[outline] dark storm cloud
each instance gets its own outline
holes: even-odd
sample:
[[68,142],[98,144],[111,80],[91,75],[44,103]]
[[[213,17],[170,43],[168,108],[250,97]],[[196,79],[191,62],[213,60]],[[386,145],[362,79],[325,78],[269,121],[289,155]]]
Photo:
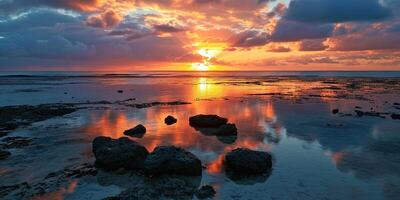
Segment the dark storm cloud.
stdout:
[[[79,18],[55,11],[43,9],[31,12],[25,14],[21,17],[0,22],[0,66],[31,66],[40,63],[39,66],[56,65],[112,65],[140,62],[174,61],[184,58],[191,59],[186,50],[182,48],[182,44],[177,38],[171,37],[159,37],[151,34],[138,40],[127,40],[132,36],[133,32],[118,36],[102,29],[94,28],[86,26]],[[150,31],[144,28],[140,29],[132,26],[132,30],[136,33],[146,34]],[[122,29],[131,26],[130,22],[127,24],[122,23],[116,30]]]
[[285,20],[281,19],[278,23],[271,37],[272,41],[279,42],[284,42],[299,41],[305,39],[317,39],[329,37],[334,29],[334,24],[311,24]]
[[8,33],[14,31],[22,29],[30,29],[36,27],[45,27],[54,26],[58,23],[80,23],[80,19],[68,15],[64,15],[52,10],[46,9],[38,9],[24,14],[17,18],[13,20],[9,20],[0,22],[0,32],[4,33]]
[[307,40],[301,41],[299,50],[302,51],[322,51],[328,48],[330,46],[325,45],[324,42],[325,39],[317,39],[315,40]]
[[184,31],[184,29],[173,25],[167,24],[156,24],[158,25],[153,25],[153,29],[154,28],[156,32],[161,33],[173,33],[180,32]]
[[25,10],[28,10],[35,7],[47,7],[60,8],[76,10],[81,11],[93,11],[95,10],[97,6],[101,5],[101,1],[99,0],[1,0],[0,3],[0,15],[3,14],[12,14],[16,12],[21,12]]
[[303,22],[332,23],[342,22],[357,21],[379,21],[388,18],[391,14],[391,10],[381,5],[378,0],[293,0],[289,5],[289,7],[285,15],[286,19]]
[[249,47],[262,46],[270,42],[270,36],[266,33],[262,31],[256,30],[248,30],[239,33],[230,38],[229,41],[231,47]]
[[107,11],[98,15],[90,16],[87,18],[86,23],[89,26],[100,28],[107,28],[105,29],[113,28],[119,24],[123,19],[124,18],[114,11],[110,10],[108,11]]
[[345,34],[336,34],[331,38],[329,40],[330,46],[329,50],[342,51],[353,51],[376,50],[400,50],[400,44],[399,23],[392,22],[378,25],[374,24],[353,24],[349,25],[344,29],[346,29]]

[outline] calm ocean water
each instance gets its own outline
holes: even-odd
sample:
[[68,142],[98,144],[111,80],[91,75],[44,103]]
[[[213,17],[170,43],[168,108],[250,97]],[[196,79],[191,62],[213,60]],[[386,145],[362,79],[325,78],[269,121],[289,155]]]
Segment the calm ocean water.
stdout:
[[[400,72],[131,72],[127,73],[107,72],[0,72],[0,106],[57,103],[83,103],[109,100],[110,104],[100,105],[85,105],[76,112],[23,127],[9,133],[7,137],[27,137],[32,139],[32,143],[24,148],[6,149],[12,153],[9,158],[0,162],[0,186],[16,184],[41,180],[49,174],[73,165],[94,161],[91,143],[96,136],[122,137],[124,131],[140,124],[145,125],[148,131],[142,138],[130,138],[142,144],[150,151],[161,145],[174,145],[182,147],[198,156],[205,167],[202,176],[193,178],[196,188],[206,184],[211,185],[218,191],[215,199],[225,200],[254,199],[359,199],[384,200],[397,199],[400,195],[400,120],[390,118],[391,113],[400,113]],[[99,199],[115,195],[135,184],[140,184],[142,178],[125,174],[102,172],[94,177],[90,176],[71,181],[68,187],[60,187],[58,191],[45,193],[38,199]],[[272,174],[237,181],[225,173],[223,160],[226,153],[237,147],[242,147],[271,152],[274,158]],[[189,117],[198,114],[216,114],[228,118],[230,123],[235,123],[239,133],[236,137],[217,137],[197,130],[187,124]],[[128,99],[131,104],[159,101],[186,101],[192,103],[187,105],[157,106],[141,109],[117,103]],[[384,113],[378,116],[357,116],[354,109]],[[178,123],[168,127],[163,121],[168,114],[178,118]],[[339,113],[333,114],[331,109],[340,109]]]
[[310,77],[400,77],[400,71],[200,71],[149,71],[115,72],[111,71],[107,72],[88,72],[80,71],[82,72],[75,71],[71,72],[65,71],[6,71],[1,72],[0,70],[0,76],[16,76],[20,75],[27,76],[93,76],[122,76],[141,77],[145,76],[154,77],[174,77],[178,76],[189,77],[230,77],[228,76],[237,77],[262,77],[285,76]]

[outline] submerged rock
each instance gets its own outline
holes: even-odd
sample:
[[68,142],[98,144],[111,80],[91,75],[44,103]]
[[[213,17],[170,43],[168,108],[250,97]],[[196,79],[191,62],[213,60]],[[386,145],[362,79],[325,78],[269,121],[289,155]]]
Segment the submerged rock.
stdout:
[[36,106],[26,105],[10,106],[0,107],[0,131],[8,131],[13,130],[21,126],[25,125],[29,125],[32,123],[45,120],[53,117],[65,115],[76,111],[76,109],[70,105],[66,104],[44,104]]
[[147,178],[142,182],[138,184],[132,184],[128,186],[128,189],[120,193],[119,195],[106,198],[102,200],[163,200],[167,199],[182,200],[188,200],[192,199],[198,188],[200,184],[201,180],[201,176],[184,176],[168,175],[163,176]]
[[145,147],[134,141],[133,141],[126,137],[122,137],[118,139],[113,139],[109,137],[100,136],[95,138],[93,142],[93,149],[92,149],[96,159],[95,164],[99,167],[109,170],[116,170],[120,168],[131,169],[143,169],[145,160],[149,153]]
[[337,114],[339,111],[339,109],[333,109],[332,112],[332,114]]
[[172,116],[170,116],[170,115],[166,117],[164,121],[166,123],[164,124],[170,125],[175,124],[177,121],[177,119]]
[[0,160],[1,160],[8,158],[11,154],[11,153],[7,151],[0,150]]
[[91,164],[86,163],[81,165],[75,166],[58,171],[50,173],[43,179],[36,179],[31,182],[24,182],[13,185],[4,185],[0,186],[0,199],[4,200],[27,199],[48,199],[53,196],[46,196],[46,194],[54,192],[67,187],[71,182],[71,180],[85,176],[95,176],[97,173],[97,169]]
[[394,112],[391,116],[391,118],[396,120],[400,120],[400,114],[396,114]]
[[32,140],[31,138],[17,136],[15,137],[8,137],[3,139],[0,143],[0,147],[7,149],[16,148],[21,148],[27,146],[29,146],[31,144]]
[[196,176],[201,175],[202,171],[201,161],[193,154],[181,148],[173,146],[158,146],[153,152],[149,154],[144,163],[146,173],[154,175],[166,174],[187,175],[192,176]]
[[144,125],[140,124],[131,129],[124,131],[124,135],[133,136],[137,136],[144,135],[146,133],[146,129]]
[[254,151],[249,149],[243,148],[238,148],[228,153],[225,157],[225,165],[227,170],[240,174],[260,174],[268,172],[272,166],[272,157],[269,153],[260,151]]
[[357,116],[359,117],[366,116],[375,117],[386,118],[382,115],[384,114],[388,114],[389,113],[384,113],[372,111],[366,111],[366,112],[358,110],[355,110]]
[[227,123],[228,120],[225,118],[220,117],[217,115],[205,115],[201,114],[199,115],[193,116],[189,118],[189,120],[190,126],[195,127],[219,127]]
[[190,102],[176,101],[173,101],[169,102],[156,102],[146,103],[136,104],[122,103],[123,105],[140,109],[145,108],[147,108],[155,106],[159,106],[176,105],[182,105],[191,104]]
[[198,191],[197,190],[195,194],[197,198],[202,199],[211,198],[215,196],[216,192],[214,188],[212,186],[208,185],[206,185],[202,186]]

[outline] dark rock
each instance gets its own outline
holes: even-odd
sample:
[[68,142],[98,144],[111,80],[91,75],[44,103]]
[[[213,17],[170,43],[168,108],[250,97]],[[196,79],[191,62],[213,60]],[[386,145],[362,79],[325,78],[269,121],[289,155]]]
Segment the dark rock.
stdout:
[[339,109],[333,109],[332,112],[332,114],[337,114],[339,111]]
[[68,168],[48,174],[44,179],[37,179],[31,182],[24,182],[13,185],[0,186],[0,199],[4,200],[25,199],[49,199],[42,196],[59,190],[67,185],[71,183],[71,180],[84,176],[88,176],[89,175],[93,176],[97,174],[97,169],[91,164],[86,163],[81,165]]
[[166,117],[164,121],[166,123],[164,124],[170,125],[175,124],[177,121],[177,119],[172,116],[170,116],[170,115]]
[[400,103],[393,103],[393,105],[398,106],[400,106]]
[[174,105],[181,105],[192,104],[189,102],[177,101],[174,101],[170,102],[153,102],[149,103],[133,104],[129,104],[122,102],[119,103],[122,104],[126,106],[142,109],[142,108],[146,108],[155,106],[159,106]]
[[6,122],[0,125],[0,129],[7,130],[13,130],[18,128],[18,126],[19,126],[17,122],[11,121],[7,121],[9,122]]
[[391,118],[396,120],[400,120],[400,114],[396,114],[394,112],[391,116]]
[[8,137],[3,139],[0,143],[0,147],[2,147],[6,149],[15,148],[21,148],[27,146],[29,146],[31,144],[32,140],[31,138],[16,136],[18,137]]
[[231,144],[235,143],[235,142],[237,139],[237,135],[234,135],[230,136],[217,136],[218,141],[219,141],[225,144]]
[[131,129],[124,131],[124,135],[133,136],[140,136],[145,134],[146,133],[146,129],[144,125],[140,124]]
[[53,117],[65,115],[77,110],[69,105],[59,104],[41,104],[43,105],[34,106],[26,105],[10,106],[0,107],[0,130],[13,130],[17,128],[22,125],[28,125],[32,123],[45,120]]
[[359,117],[363,116],[364,114],[364,112],[359,110],[355,110],[356,115]]
[[8,135],[8,131],[0,131],[0,138]]
[[329,127],[336,128],[340,128],[344,127],[344,124],[340,123],[326,123],[326,126]]
[[190,126],[195,127],[219,127],[227,123],[228,120],[225,118],[220,117],[217,115],[204,115],[200,114],[200,115],[193,116],[189,118]]
[[125,91],[121,90],[116,91],[119,93],[123,93]]
[[139,184],[133,185],[135,184],[129,185],[128,189],[120,193],[118,196],[108,197],[102,200],[163,200],[167,199],[184,200],[188,200],[192,199],[198,188],[200,184],[201,180],[201,176],[184,176],[166,175],[164,176],[147,178]]
[[0,160],[1,160],[8,158],[11,154],[11,153],[7,151],[0,150]]
[[197,198],[202,199],[211,198],[215,196],[216,192],[214,188],[212,186],[208,185],[206,185],[202,186],[198,191],[197,190],[195,194]]
[[237,135],[237,129],[235,125],[236,124],[231,124],[227,123],[229,124],[225,124],[221,126],[216,130],[215,135],[220,136],[228,136]]
[[366,112],[358,110],[355,110],[357,116],[360,117],[365,116],[376,117],[385,118],[385,117],[381,115],[385,114],[389,114],[388,113],[384,113],[372,111],[366,111]]
[[157,175],[164,174],[170,174],[183,175],[196,176],[201,175],[202,171],[202,167],[201,162],[195,155],[181,148],[173,146],[160,146],[155,149],[147,158],[144,163],[145,167],[145,172],[149,174]]
[[101,136],[95,138],[93,142],[92,149],[96,159],[95,164],[99,167],[109,170],[116,170],[120,168],[131,169],[142,169],[144,166],[144,162],[149,153],[148,153],[147,149],[138,143],[133,141],[126,137],[122,137],[118,139],[114,139],[107,137]]
[[356,109],[362,109],[362,107],[360,106],[355,106]]
[[249,149],[243,148],[238,148],[228,153],[225,157],[225,162],[226,170],[234,172],[240,174],[259,174],[268,172],[272,166],[272,157],[268,152],[254,151]]

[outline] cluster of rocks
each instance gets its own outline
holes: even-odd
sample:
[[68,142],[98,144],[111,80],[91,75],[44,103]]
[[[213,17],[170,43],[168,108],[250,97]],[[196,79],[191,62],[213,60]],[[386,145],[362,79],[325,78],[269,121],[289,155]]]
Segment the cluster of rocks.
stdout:
[[[354,110],[355,116],[360,117],[366,116],[373,117],[385,118],[390,116],[392,119],[396,120],[400,120],[400,114],[385,112],[381,112],[373,111],[371,107],[371,111],[362,111],[360,106],[355,106],[356,110]],[[332,114],[338,114],[339,112],[339,109],[333,109],[332,112]],[[354,116],[350,113],[340,113],[343,116]]]
[[233,143],[236,141],[238,132],[235,124],[229,123],[228,124],[228,119],[220,117],[217,115],[196,115],[189,118],[189,124],[198,131],[205,135],[212,136],[216,136],[218,140],[224,143],[229,144]]
[[189,118],[189,125],[201,131],[206,130],[214,135],[219,136],[226,136],[237,135],[237,129],[235,124],[228,123],[228,119],[220,117],[217,115],[197,115]]
[[71,106],[60,104],[43,104],[41,105],[33,106],[29,105],[11,106],[0,107],[0,137],[7,135],[8,132],[16,129],[21,126],[28,125],[32,123],[45,120],[56,116],[60,116],[68,114],[77,110]]
[[[124,137],[117,139],[113,139],[109,137],[99,136],[94,139],[92,148],[95,158],[95,166],[107,170],[117,170],[121,169],[139,171],[151,177],[158,177],[166,175],[193,176],[201,176],[203,167],[200,159],[193,154],[179,147],[173,146],[157,146],[151,153],[143,146],[139,143]],[[269,173],[272,167],[272,157],[268,152],[255,151],[244,148],[238,148],[230,152],[225,155],[225,169],[227,173],[232,173],[245,176],[248,175],[257,175]],[[205,128],[215,128],[215,134],[222,135],[237,135],[237,130],[235,124],[228,124],[228,119],[213,115],[197,115],[189,118],[190,126]],[[210,186],[204,186],[193,193],[200,199],[211,197],[215,195],[215,190]],[[140,199],[137,192],[128,190],[115,197],[111,197],[107,199]],[[138,125],[132,129],[125,131],[126,135],[144,134],[146,130],[143,125]]]
[[141,170],[150,175],[174,174],[181,175],[192,175],[196,176],[201,174],[202,169],[201,162],[196,156],[189,152],[188,152],[181,148],[173,146],[160,146],[156,148],[150,154],[145,147],[138,143],[126,137],[122,137],[118,139],[114,139],[107,137],[101,136],[94,139],[93,144],[93,152],[96,158],[95,165],[106,170],[116,170],[122,168],[132,170]]
[[126,106],[137,108],[139,109],[152,107],[155,106],[173,105],[182,105],[191,104],[190,102],[178,101],[172,101],[170,102],[158,102],[144,103],[128,104],[123,104]]
[[40,180],[36,180],[30,183],[26,182],[21,183],[13,185],[0,186],[0,199],[8,200],[21,199],[41,199],[40,197],[45,194],[55,191],[61,187],[65,187],[68,186],[71,180],[85,176],[95,176],[98,171],[93,165],[88,163],[78,165],[55,172],[50,173],[44,178]]

